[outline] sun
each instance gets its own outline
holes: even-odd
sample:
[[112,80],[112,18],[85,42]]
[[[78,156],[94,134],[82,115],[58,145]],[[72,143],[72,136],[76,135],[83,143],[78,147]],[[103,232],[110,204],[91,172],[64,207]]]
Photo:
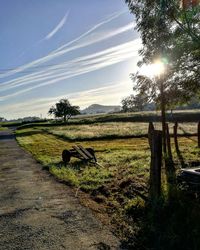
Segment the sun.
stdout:
[[158,76],[159,76],[164,73],[165,69],[164,64],[162,62],[158,61],[152,64],[146,65],[144,65],[142,66],[139,71],[141,75],[148,76],[146,77],[152,78]]

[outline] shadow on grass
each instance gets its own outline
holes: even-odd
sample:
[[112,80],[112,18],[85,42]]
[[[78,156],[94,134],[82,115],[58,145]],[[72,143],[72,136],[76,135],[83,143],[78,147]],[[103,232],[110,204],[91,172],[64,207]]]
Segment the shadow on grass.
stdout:
[[17,133],[16,136],[19,137],[32,136],[33,135],[40,134],[43,132],[41,131],[37,130],[39,131],[26,131],[21,133]]
[[11,140],[15,138],[16,137],[12,134],[1,134],[0,137],[0,141],[3,140]]
[[184,159],[179,148],[179,146],[178,137],[176,133],[174,131],[174,141],[176,153],[177,155],[182,168],[185,168],[186,166]]
[[80,160],[76,160],[78,161],[70,162],[69,163],[65,165],[66,164],[62,161],[59,162],[54,165],[58,168],[66,167],[64,168],[70,168],[76,170],[80,170],[84,168],[89,164],[88,161]]
[[67,137],[69,136],[64,135],[60,134],[62,135],[52,133],[50,132],[46,132],[60,139],[65,140],[72,142],[76,142],[77,141],[81,142],[86,141],[98,141],[102,140],[102,141],[106,140],[123,139],[140,138],[146,138],[148,137],[147,134],[135,135],[124,135],[126,136],[114,135],[116,134],[112,135],[100,136],[101,137],[96,136],[89,138],[85,137],[87,138],[78,137],[74,138]]
[[185,168],[186,166],[184,159],[179,149],[176,149],[176,152],[179,160],[182,168]]
[[189,166],[192,167],[200,167],[200,161],[191,161],[190,163],[189,161]]
[[[60,139],[69,141],[70,142],[74,142],[79,141],[77,142],[92,141],[98,141],[115,140],[126,139],[143,138],[148,138],[148,134],[128,135],[121,135],[113,134],[102,136],[98,136],[88,137],[90,138],[84,137],[86,138],[80,137],[72,138],[67,136],[63,134],[56,134],[52,132],[45,130],[44,131],[44,132],[54,136]],[[179,137],[183,137],[186,136],[181,134],[177,136]],[[193,136],[192,134],[189,136]],[[172,136],[171,134],[170,136]]]
[[139,225],[140,229],[137,235],[133,236],[125,241],[122,244],[125,249],[150,250],[191,250],[196,250],[200,249],[200,240],[199,236],[200,230],[200,205],[199,200],[194,198],[194,196],[189,193],[185,191],[178,190],[176,194],[176,198],[172,201],[168,202],[164,202],[164,200],[157,201],[154,205],[146,203],[143,214],[143,217],[140,218],[140,223]]

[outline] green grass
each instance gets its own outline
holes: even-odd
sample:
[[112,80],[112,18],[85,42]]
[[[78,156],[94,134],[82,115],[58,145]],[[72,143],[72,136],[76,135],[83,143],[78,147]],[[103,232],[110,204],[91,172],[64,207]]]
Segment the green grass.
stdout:
[[[73,141],[79,140],[80,141],[95,140],[102,139],[106,140],[107,139],[116,139],[125,138],[123,139],[134,137],[147,136],[148,127],[148,123],[137,123],[129,122],[125,123],[121,122],[109,122],[107,123],[96,123],[88,125],[74,125],[56,126],[43,128],[43,130],[49,133],[68,140]],[[182,135],[185,134],[197,134],[197,123],[179,123],[178,130],[178,134]],[[169,122],[169,129],[171,134],[173,134],[173,128],[174,124]],[[155,129],[161,129],[161,123],[154,123]]]
[[[155,225],[153,217],[157,212],[147,207],[142,197],[148,195],[149,168],[150,162],[150,152],[147,138],[117,138],[117,136],[141,135],[146,134],[147,124],[143,123],[113,123],[106,123],[87,125],[71,125],[39,128],[39,127],[17,130],[17,139],[20,145],[33,154],[36,159],[49,169],[49,171],[59,179],[74,187],[79,188],[89,194],[91,199],[97,202],[106,212],[109,216],[112,224],[115,225],[115,231],[120,238],[126,240],[126,247],[130,242],[130,250],[136,244],[138,248],[134,249],[144,249],[138,246],[142,243],[148,245],[146,239],[156,232],[163,241],[170,241],[171,236],[169,230],[165,232],[164,239],[157,227],[163,226],[158,223]],[[87,163],[82,162],[74,157],[65,168],[61,161],[61,154],[64,149],[69,149],[76,143],[80,143],[85,147],[94,147],[98,161],[102,167]],[[194,162],[199,161],[199,156],[200,152],[197,146],[197,139],[195,135],[191,137],[180,137],[179,142],[180,150],[185,163],[189,166]],[[187,133],[195,133],[197,124],[190,123],[181,125]],[[173,227],[173,231],[174,237],[178,237],[177,224],[179,220],[174,218],[169,220]],[[172,139],[172,150],[177,170],[180,169],[181,165],[175,151]],[[166,225],[167,221],[164,215],[169,207],[164,204],[159,207]],[[180,204],[175,206],[179,214],[182,208]],[[159,128],[161,124],[155,124],[155,128]],[[181,129],[178,133],[184,133]],[[174,210],[174,216],[177,216]],[[150,247],[148,249],[157,249]]]
[[[161,116],[159,111],[147,111],[143,112],[122,113],[108,114],[86,115],[82,115],[71,118],[67,124],[68,125],[84,125],[98,123],[102,123],[100,124],[107,123],[115,122],[119,123],[121,122],[125,123],[130,122],[139,123],[149,123],[149,121],[156,122],[160,122],[161,120]],[[166,113],[166,120],[169,122],[173,122],[177,121],[178,122],[198,122],[199,120],[200,110],[185,110],[183,111],[173,111],[173,115],[169,112]],[[40,121],[31,123],[31,122],[20,123],[16,123],[15,126],[19,126],[19,129],[31,128],[36,126],[45,127],[51,127],[56,125],[58,126],[62,126],[64,125],[62,121],[48,120],[50,121],[46,121],[42,122]],[[9,122],[8,125],[9,127]]]
[[148,129],[148,124],[146,123],[142,123],[138,124],[134,123],[110,122],[112,123],[98,123],[87,125],[80,125],[82,126],[74,125],[58,126],[56,127],[48,128],[47,131],[55,135],[62,136],[67,139],[70,140],[83,140],[91,139],[106,138],[129,136],[140,135],[145,134]]
[[0,131],[8,130],[7,129],[7,127],[1,127],[0,125]]
[[[143,139],[116,140],[100,141],[85,141],[81,143],[84,147],[93,147],[95,150],[97,159],[100,164],[104,166],[104,172],[100,174],[99,180],[104,176],[110,176],[109,171],[119,171],[121,166],[123,163],[125,167],[138,165],[138,161],[149,161],[149,157],[147,141],[144,137]],[[20,144],[33,154],[36,159],[46,166],[58,166],[61,161],[61,154],[64,149],[70,149],[74,144],[74,142],[65,141],[43,131],[38,129],[29,129],[25,130],[21,130],[17,131],[17,137]],[[67,167],[71,169],[76,175],[80,182],[81,183],[82,176],[85,176],[85,171],[89,176],[91,171],[91,178],[93,178],[94,172],[92,164],[83,164],[75,158],[73,158]],[[101,167],[96,170],[101,171]],[[106,181],[107,181],[107,178],[102,178]],[[138,146],[140,149],[138,152]]]

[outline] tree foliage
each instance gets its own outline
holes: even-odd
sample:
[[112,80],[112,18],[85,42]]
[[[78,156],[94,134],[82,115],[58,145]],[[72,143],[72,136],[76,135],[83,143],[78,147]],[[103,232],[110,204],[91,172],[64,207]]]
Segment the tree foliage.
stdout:
[[131,95],[127,97],[122,99],[121,104],[122,102],[122,111],[125,112],[133,112],[137,110],[135,110],[134,99],[134,95]]
[[[200,84],[199,80],[200,74],[200,5],[188,5],[183,8],[178,0],[125,0],[128,5],[131,12],[135,15],[137,24],[136,29],[140,32],[143,46],[139,53],[142,59],[138,62],[138,66],[145,64],[152,64],[156,59],[161,58],[165,64],[167,69],[161,80],[163,83],[166,99],[167,102],[171,105],[178,102],[180,103],[188,100],[195,94],[200,93]],[[160,98],[160,86],[159,82],[140,75],[139,70],[136,74],[132,75],[132,79],[136,82],[135,91],[144,92],[155,102],[159,102]]]
[[0,117],[0,122],[5,121],[7,120],[3,117]]
[[122,103],[122,108],[123,112],[128,112],[143,111],[146,105],[147,107],[148,103],[148,96],[144,93],[145,94],[140,93],[136,95],[131,95],[123,99],[121,103]]
[[68,121],[71,117],[71,116],[80,114],[79,107],[77,106],[72,106],[68,100],[69,99],[61,99],[61,100],[49,109],[48,114],[54,114],[55,117],[59,118],[63,118],[64,123],[65,122]]

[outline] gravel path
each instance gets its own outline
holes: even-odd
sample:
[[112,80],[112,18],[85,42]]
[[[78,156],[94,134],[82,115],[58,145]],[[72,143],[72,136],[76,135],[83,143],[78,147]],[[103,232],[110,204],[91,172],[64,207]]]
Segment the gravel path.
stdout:
[[59,183],[45,171],[42,170],[42,166],[35,161],[30,154],[19,147],[11,131],[0,131],[0,250],[18,250],[23,249],[40,250],[61,249],[76,250],[81,249],[85,250],[100,249],[120,249],[118,239],[109,231],[107,227],[102,225],[93,215],[90,210],[82,206],[71,191],[66,185]]

